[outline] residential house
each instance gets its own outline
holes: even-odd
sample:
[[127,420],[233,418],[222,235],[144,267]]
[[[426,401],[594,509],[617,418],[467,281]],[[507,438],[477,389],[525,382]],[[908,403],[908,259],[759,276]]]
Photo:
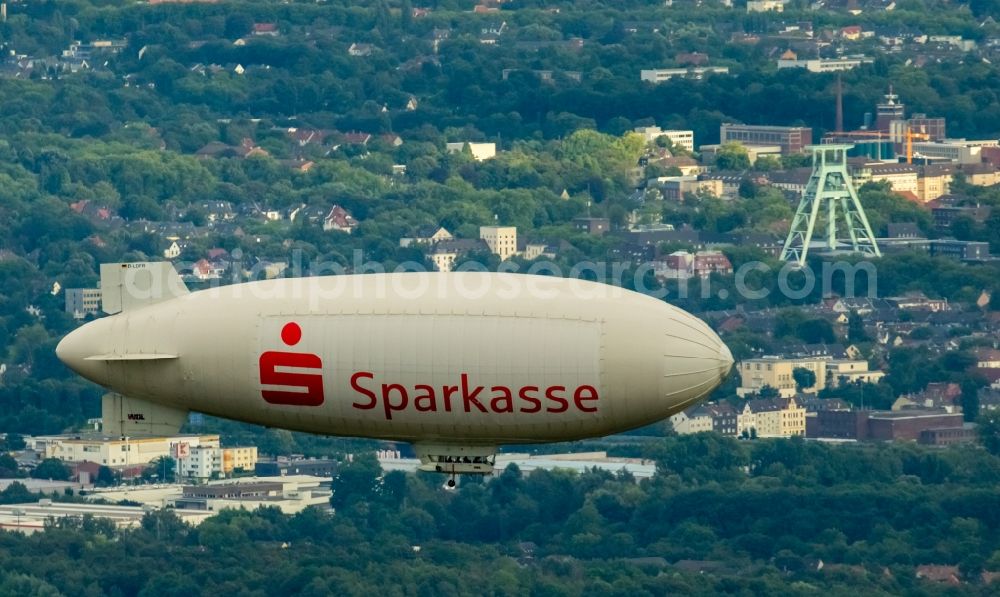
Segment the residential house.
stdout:
[[826,373],[827,387],[836,387],[856,383],[876,383],[886,375],[881,371],[869,371],[869,363],[865,360],[843,359],[836,359],[826,362]]
[[787,0],[748,0],[747,5],[747,12],[767,12],[771,11],[776,12],[783,12]]
[[342,207],[335,204],[323,219],[323,231],[337,230],[350,234],[358,225],[358,221],[347,211]]
[[254,23],[252,30],[252,35],[257,36],[266,36],[275,37],[279,35],[278,27],[276,23]]
[[167,246],[162,252],[164,258],[171,260],[175,259],[180,256],[182,252],[184,247],[176,240],[171,240]]
[[268,156],[269,154],[266,150],[254,144],[253,140],[246,138],[237,146],[231,146],[221,142],[210,142],[204,146],[195,153],[196,157],[203,159],[218,158],[235,158],[244,159],[256,156]]
[[204,281],[220,279],[226,269],[226,263],[221,261],[210,261],[206,259],[201,259],[193,265],[191,276],[200,281]]
[[713,273],[718,273],[724,275],[733,274],[733,268],[727,257],[719,251],[699,251],[693,254],[687,251],[676,251],[662,258],[652,261],[654,275],[666,279],[688,279],[694,277],[707,278]]
[[313,144],[322,145],[328,137],[335,131],[319,129],[297,128],[292,127],[286,130],[289,137],[300,147],[304,147]]
[[351,132],[349,133],[344,133],[342,136],[344,143],[351,145],[367,146],[372,137],[371,133],[361,132]]
[[330,211],[323,206],[317,205],[312,205],[300,204],[299,206],[291,209],[288,216],[290,221],[293,222],[300,218],[304,218],[306,222],[313,223],[322,222]]
[[706,404],[706,406],[712,417],[712,430],[717,433],[728,436],[734,436],[738,435],[738,414],[736,410],[727,403],[723,402]]
[[410,237],[404,237],[400,239],[399,246],[403,249],[414,244],[433,245],[439,242],[454,239],[453,235],[445,228],[440,226],[425,226],[417,229]]
[[100,205],[90,200],[84,199],[70,204],[70,208],[76,213],[81,215],[96,223],[108,223],[114,220],[122,219],[109,207]]
[[959,384],[947,382],[935,382],[927,385],[925,389],[919,392],[899,396],[893,403],[890,410],[895,411],[918,409],[927,409],[940,410],[946,412],[956,412],[956,405],[961,395],[961,389]]
[[355,57],[367,57],[371,56],[374,50],[374,46],[372,44],[364,43],[352,43],[348,50],[348,55]]
[[780,437],[805,436],[806,430],[806,411],[793,396],[785,398],[761,399],[748,400],[738,415],[738,435],[755,435],[759,437]]
[[456,260],[460,257],[467,254],[475,252],[490,252],[489,246],[481,239],[448,239],[435,243],[432,248],[429,257],[435,268],[441,272],[449,272],[453,270]]
[[496,144],[483,142],[449,142],[446,146],[447,151],[451,153],[459,153],[464,152],[467,147],[475,161],[483,161],[495,157],[496,153]]
[[713,419],[711,411],[707,408],[703,406],[696,407],[676,414],[670,417],[671,423],[675,432],[679,434],[689,434],[703,432],[708,432],[713,430]]
[[206,201],[199,202],[198,207],[204,214],[210,225],[218,222],[235,220],[236,214],[231,203],[227,201]]
[[993,347],[981,347],[973,350],[977,363],[977,368],[989,368],[993,369],[1000,368],[1000,351]]

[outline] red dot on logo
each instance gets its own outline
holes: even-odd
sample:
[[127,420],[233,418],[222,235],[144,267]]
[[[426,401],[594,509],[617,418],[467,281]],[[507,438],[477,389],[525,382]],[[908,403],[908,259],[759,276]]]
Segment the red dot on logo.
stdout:
[[300,341],[302,334],[300,326],[296,322],[291,322],[282,327],[281,336],[282,340],[286,345],[293,346]]

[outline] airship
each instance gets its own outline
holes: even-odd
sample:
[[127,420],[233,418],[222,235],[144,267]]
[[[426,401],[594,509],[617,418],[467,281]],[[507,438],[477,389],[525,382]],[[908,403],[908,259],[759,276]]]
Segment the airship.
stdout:
[[523,274],[481,272],[361,274],[262,280],[190,292],[170,263],[150,262],[101,264],[102,316],[72,331],[56,346],[57,357],[76,373],[110,390],[102,399],[104,430],[110,435],[137,437],[176,433],[192,411],[265,426],[328,435],[361,437],[412,443],[424,470],[457,474],[490,474],[500,445],[567,441],[609,435],[657,422],[706,398],[726,378],[734,361],[728,348],[703,321],[663,301],[615,286],[575,279]]

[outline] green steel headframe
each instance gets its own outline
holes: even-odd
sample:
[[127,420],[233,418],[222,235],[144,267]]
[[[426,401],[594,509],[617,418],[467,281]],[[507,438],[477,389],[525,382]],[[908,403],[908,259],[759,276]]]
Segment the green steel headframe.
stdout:
[[[806,147],[813,152],[813,170],[797,209],[781,253],[781,260],[797,262],[800,266],[805,264],[818,219],[822,211],[826,220],[826,248],[831,251],[846,250],[878,258],[881,254],[847,168],[847,151],[852,148],[853,144],[825,144]],[[847,237],[838,237],[838,221],[846,224]]]

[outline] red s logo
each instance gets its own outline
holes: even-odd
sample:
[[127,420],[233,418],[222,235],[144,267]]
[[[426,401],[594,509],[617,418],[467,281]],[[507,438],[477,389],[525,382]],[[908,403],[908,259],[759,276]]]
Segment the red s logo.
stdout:
[[[322,360],[316,354],[269,351],[261,355],[259,361],[259,371],[261,384],[267,386],[282,386],[301,389],[305,391],[273,390],[263,389],[261,393],[264,400],[272,404],[303,406],[320,406],[324,401],[323,378],[321,373],[296,373],[276,370],[279,368],[322,369]],[[302,332],[298,324],[291,322],[282,327],[281,338],[285,345],[293,346],[301,340]]]

